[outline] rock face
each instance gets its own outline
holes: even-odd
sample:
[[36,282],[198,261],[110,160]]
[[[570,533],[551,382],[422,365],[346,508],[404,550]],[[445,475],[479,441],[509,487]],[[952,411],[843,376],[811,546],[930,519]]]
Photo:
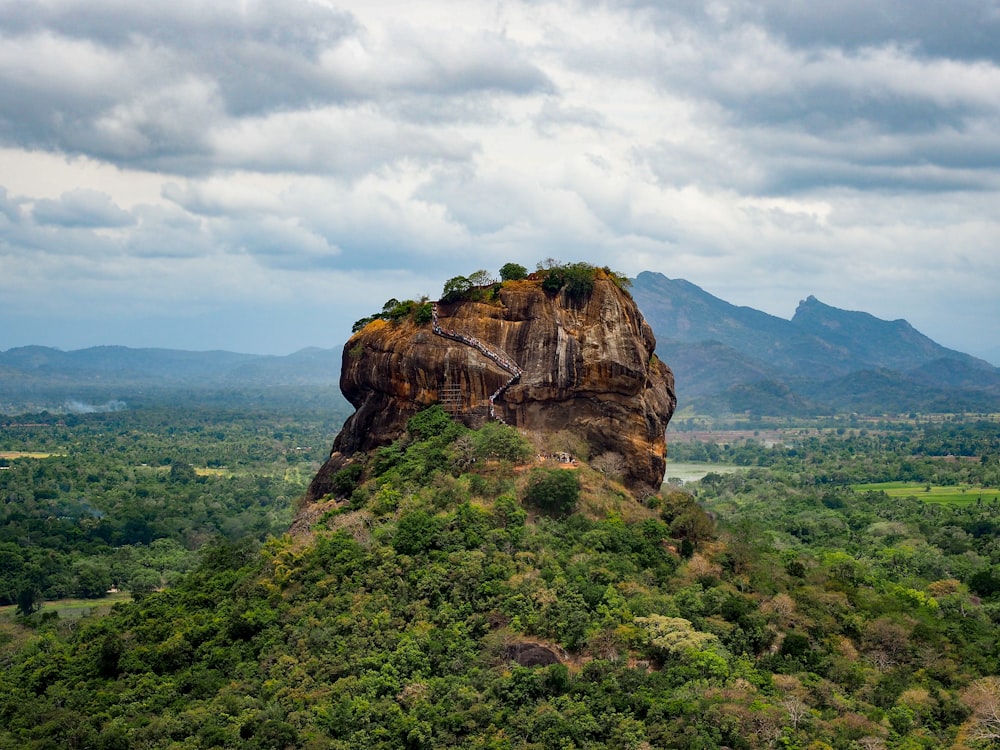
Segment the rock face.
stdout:
[[[538,436],[565,430],[586,441],[592,458],[606,453],[619,455],[625,483],[636,493],[658,489],[665,473],[665,430],[676,404],[672,371],[654,356],[655,338],[631,298],[599,270],[592,292],[581,300],[570,299],[565,292],[547,293],[535,279],[504,283],[493,302],[463,302],[436,305],[440,328],[477,341],[503,359],[508,357],[522,373],[495,401],[496,418]],[[340,385],[343,393],[356,409],[335,440],[330,458],[313,481],[306,500],[315,500],[332,492],[331,477],[358,454],[389,443],[403,435],[407,421],[420,409],[440,401],[468,426],[478,426],[489,419],[489,398],[511,380],[512,369],[467,343],[437,334],[432,323],[374,321],[354,335],[345,345]]]

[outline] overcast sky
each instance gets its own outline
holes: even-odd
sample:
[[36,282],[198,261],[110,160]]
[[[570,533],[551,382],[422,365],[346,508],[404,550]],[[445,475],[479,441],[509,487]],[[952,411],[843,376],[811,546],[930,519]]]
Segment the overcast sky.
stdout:
[[1000,346],[1000,0],[707,0],[595,2],[380,1],[0,0],[0,350],[33,343],[70,349],[109,344],[285,354],[307,346],[340,347],[355,320],[379,309],[387,298],[437,297],[446,278],[515,261],[533,269],[544,258],[608,265],[632,276],[646,269],[689,280],[719,297],[788,318],[810,293],[827,304],[909,322],[946,346],[980,354]]

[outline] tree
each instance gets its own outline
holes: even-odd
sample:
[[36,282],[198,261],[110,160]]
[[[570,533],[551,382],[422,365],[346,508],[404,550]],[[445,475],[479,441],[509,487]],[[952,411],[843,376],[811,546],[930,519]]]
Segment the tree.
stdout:
[[391,544],[397,552],[401,554],[413,555],[430,549],[434,544],[436,536],[441,529],[441,521],[422,509],[417,509],[402,516],[398,521],[396,531]]
[[439,436],[454,437],[462,429],[438,403],[418,412],[407,421],[407,429],[408,433],[418,440],[425,440]]
[[476,271],[469,275],[468,280],[472,286],[478,287],[483,286],[487,286],[493,283],[494,280],[488,271],[482,269]]
[[455,302],[464,299],[473,285],[469,278],[462,276],[456,276],[446,281],[442,292],[441,301],[447,303]]
[[603,474],[607,480],[617,480],[621,478],[625,469],[625,462],[623,456],[615,452],[605,452],[594,459],[591,463],[591,467]]
[[94,560],[82,560],[76,564],[75,569],[76,578],[75,587],[75,593],[79,596],[85,598],[100,598],[106,595],[111,586],[111,575],[107,565],[100,561]]
[[567,515],[573,511],[579,498],[580,490],[580,483],[576,473],[567,470],[534,468],[529,476],[528,483],[524,498],[526,502],[544,511],[559,515]]
[[968,735],[970,739],[994,743],[1000,740],[1000,678],[993,676],[988,676],[975,681],[962,694],[963,702],[972,710],[972,714],[967,723],[969,731]]
[[196,473],[191,465],[182,461],[174,461],[171,465],[169,476],[171,481],[186,484],[197,479]]
[[500,268],[499,272],[502,281],[511,281],[522,280],[527,278],[528,273],[527,268],[517,263],[509,262]]
[[41,606],[41,602],[38,591],[34,586],[26,585],[19,589],[16,596],[17,603],[16,610],[17,614],[23,616],[27,616],[37,611]]
[[514,428],[497,422],[489,422],[472,435],[473,454],[479,459],[496,459],[519,463],[525,461],[532,454],[532,448],[528,441]]

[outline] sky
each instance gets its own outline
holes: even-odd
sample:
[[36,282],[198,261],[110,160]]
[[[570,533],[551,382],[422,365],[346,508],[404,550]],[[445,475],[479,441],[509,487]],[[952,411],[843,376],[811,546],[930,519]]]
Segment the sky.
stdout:
[[381,309],[385,300],[439,296],[446,279],[515,261],[531,269],[545,259],[606,265],[631,276],[647,270],[685,279],[724,299],[789,319],[805,297],[889,319],[902,318],[947,347],[1000,359],[1000,0],[551,0],[428,0],[340,2],[313,0],[0,0],[0,350],[32,344],[74,349],[103,344],[287,354],[308,346],[342,347],[354,321]]

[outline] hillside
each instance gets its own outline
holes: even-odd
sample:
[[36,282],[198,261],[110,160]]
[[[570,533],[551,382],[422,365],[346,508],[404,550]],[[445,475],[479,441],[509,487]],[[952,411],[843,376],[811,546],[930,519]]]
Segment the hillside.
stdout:
[[855,411],[864,413],[993,411],[1000,408],[1000,371],[987,362],[937,344],[903,320],[885,321],[863,312],[845,311],[824,304],[812,296],[801,302],[790,321],[746,307],[737,307],[686,281],[644,271],[635,278],[632,293],[657,336],[658,352],[675,370],[680,407],[703,413],[747,412],[759,415],[801,415]]
[[[268,517],[267,477],[293,470],[305,432],[274,421],[214,423],[184,407],[179,424],[158,412],[136,427],[157,426],[168,442],[124,430],[117,414],[10,424],[19,442],[4,460],[6,536],[0,543],[5,601],[17,603],[0,618],[0,748],[341,750],[428,750],[457,747],[485,750],[728,750],[985,749],[993,743],[1000,692],[1000,565],[996,561],[1000,478],[995,421],[908,424],[804,434],[788,445],[748,441],[711,447],[730,473],[708,473],[699,483],[642,489],[626,452],[615,456],[605,441],[635,442],[638,456],[654,454],[672,405],[668,373],[634,304],[612,273],[580,266],[575,294],[540,277],[464,288],[442,303],[389,300],[381,313],[362,319],[343,353],[342,386],[357,408],[297,510],[289,532],[259,544]],[[89,597],[103,597],[108,579],[127,584],[135,600],[75,621],[35,609],[47,546],[62,545],[63,561],[48,574],[48,596],[71,574]],[[198,566],[163,589],[153,531],[195,540],[214,522],[238,537],[202,545]],[[731,387],[732,398],[785,409],[802,397],[771,379]],[[882,368],[839,376],[845,390],[854,380],[907,391],[907,381]],[[923,365],[932,383],[961,382],[968,372],[944,359]],[[83,450],[86,434],[93,449],[114,445],[103,471]],[[602,431],[601,415],[627,412],[614,439]],[[182,460],[148,464],[183,435]],[[242,508],[244,537],[223,517]],[[453,399],[440,399],[441,383],[462,382]],[[175,545],[170,574],[191,562]],[[227,490],[226,512],[205,488]],[[75,445],[76,455],[40,451],[55,446]]]
[[71,621],[45,615],[0,620],[0,748],[414,750],[454,747],[506,750],[694,750],[987,748],[1000,688],[996,614],[1000,601],[1000,567],[988,561],[996,535],[997,500],[944,505],[848,487],[844,477],[907,476],[920,484],[933,476],[1000,482],[996,463],[958,462],[920,454],[995,451],[996,425],[948,426],[913,442],[865,437],[805,441],[796,451],[743,447],[760,465],[747,472],[707,475],[694,495],[674,486],[635,502],[609,472],[582,462],[574,469],[538,463],[517,432],[494,421],[472,432],[434,406],[414,416],[397,442],[374,453],[368,477],[342,477],[348,497],[262,547],[248,542],[214,543],[202,550],[199,567],[164,591],[137,590],[135,603],[118,604],[106,615]]

